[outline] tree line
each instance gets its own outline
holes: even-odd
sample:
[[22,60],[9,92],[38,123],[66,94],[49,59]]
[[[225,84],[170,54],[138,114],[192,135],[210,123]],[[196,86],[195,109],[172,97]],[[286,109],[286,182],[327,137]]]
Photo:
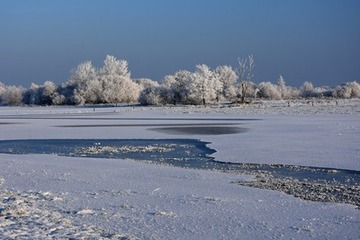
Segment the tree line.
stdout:
[[204,105],[224,102],[239,103],[245,103],[255,98],[277,100],[303,98],[360,98],[360,84],[355,81],[331,88],[327,87],[314,87],[311,82],[304,82],[300,88],[296,88],[286,85],[285,79],[280,75],[277,83],[265,82],[254,84],[253,79],[254,59],[252,55],[238,60],[238,65],[236,69],[227,65],[219,66],[213,69],[204,64],[196,65],[194,72],[180,70],[171,75],[165,76],[161,83],[147,78],[139,79],[132,79],[127,60],[118,60],[113,56],[107,55],[101,68],[95,68],[90,61],[83,62],[73,69],[69,78],[64,84],[57,85],[51,81],[46,81],[43,85],[31,84],[30,88],[26,89],[21,86],[6,86],[0,81],[0,105],[68,105],[138,103],[145,105],[187,104],[196,105]]

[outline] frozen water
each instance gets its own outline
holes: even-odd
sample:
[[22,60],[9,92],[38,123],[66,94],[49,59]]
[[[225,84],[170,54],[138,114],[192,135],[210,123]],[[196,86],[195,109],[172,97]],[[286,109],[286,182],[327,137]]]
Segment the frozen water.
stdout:
[[[297,194],[303,182],[279,181],[262,176],[256,178],[239,174],[140,163],[132,160],[106,159],[87,157],[68,157],[51,154],[30,155],[0,154],[0,189],[1,199],[18,199],[0,203],[2,209],[0,238],[48,238],[50,233],[52,238],[84,238],[193,239],[360,239],[359,227],[360,211],[353,205],[307,201],[280,192],[247,187],[233,183],[248,183],[260,187],[269,184],[286,187]],[[96,108],[95,112],[91,109],[79,107],[13,108],[0,107],[0,140],[49,139],[167,139],[172,138],[199,139],[203,142],[210,142],[207,147],[218,150],[210,156],[216,161],[269,165],[311,166],[315,169],[327,169],[336,176],[336,169],[360,170],[360,124],[360,105],[358,100],[333,102],[315,102],[313,106],[304,102],[291,102],[289,108],[287,102],[273,102],[234,107],[211,107],[117,108]],[[179,135],[147,130],[151,128],[162,128],[164,124],[180,125],[185,123],[190,124],[208,123],[215,126],[222,123],[234,123],[236,127],[247,128],[246,132],[222,135],[183,134]],[[313,187],[305,183],[303,190],[311,190],[304,196],[313,194],[312,189],[329,189],[326,185]],[[10,214],[10,221],[5,221],[6,214]],[[159,124],[150,128],[148,124]],[[114,149],[101,149],[105,152]],[[70,127],[75,125],[88,127]]]
[[136,160],[159,161],[170,161],[175,159],[179,161],[195,161],[211,159],[208,155],[216,152],[206,146],[207,142],[202,142],[198,140],[186,139],[39,139],[33,140],[29,140],[4,140],[0,141],[0,153],[17,154],[56,154],[62,156],[82,157],[105,158],[132,159]]

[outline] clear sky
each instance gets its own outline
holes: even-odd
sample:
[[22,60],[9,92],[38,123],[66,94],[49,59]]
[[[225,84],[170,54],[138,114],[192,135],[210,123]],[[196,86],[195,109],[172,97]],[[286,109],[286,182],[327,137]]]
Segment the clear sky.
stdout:
[[56,0],[0,0],[0,80],[7,85],[22,85],[28,88],[32,82],[40,84],[50,79],[58,84],[66,81],[70,74],[70,70],[83,61],[91,60],[95,66],[100,67],[106,55],[110,54],[128,61],[133,78],[146,77],[159,81],[166,75],[183,69],[193,71],[196,64],[204,63],[213,68],[219,65],[231,65],[236,68],[238,58],[253,54],[255,60],[254,81],[258,83],[262,81],[276,82],[280,73],[284,76],[287,83],[293,86],[299,86],[305,81],[310,81],[317,86],[328,85],[333,86],[349,81],[360,80],[360,0]]

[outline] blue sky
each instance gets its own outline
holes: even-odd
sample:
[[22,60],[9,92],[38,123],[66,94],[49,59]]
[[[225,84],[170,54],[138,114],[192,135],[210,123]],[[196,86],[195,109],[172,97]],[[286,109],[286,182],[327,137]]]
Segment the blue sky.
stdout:
[[100,67],[106,55],[110,54],[128,61],[133,78],[146,77],[159,81],[166,75],[182,69],[193,71],[196,64],[203,63],[213,68],[219,65],[231,65],[236,68],[238,58],[253,54],[255,59],[254,82],[269,81],[276,82],[280,73],[284,76],[287,83],[293,86],[299,86],[305,81],[311,81],[315,86],[336,85],[349,81],[360,80],[360,0],[354,0],[57,0],[0,0],[0,80],[7,85],[22,85],[28,88],[32,82],[40,84],[50,79],[58,84],[66,81],[70,74],[70,70],[83,61],[91,60],[95,66]]

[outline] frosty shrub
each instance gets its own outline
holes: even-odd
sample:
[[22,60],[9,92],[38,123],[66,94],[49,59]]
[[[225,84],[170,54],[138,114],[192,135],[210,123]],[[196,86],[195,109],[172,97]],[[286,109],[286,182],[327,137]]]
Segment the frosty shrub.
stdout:
[[1,81],[0,83],[0,96],[5,92],[6,88],[6,87]]
[[280,74],[278,81],[278,89],[281,95],[281,99],[286,99],[297,98],[299,95],[299,91],[296,89],[286,85],[286,83],[284,77],[281,75]]
[[259,84],[258,89],[258,96],[262,98],[270,99],[274,100],[278,100],[282,99],[281,93],[276,85],[275,85],[270,82],[263,82]]
[[141,91],[147,88],[154,87],[159,87],[159,83],[150,79],[146,78],[142,78],[138,79],[134,79],[134,82],[139,86],[139,90]]
[[40,104],[43,105],[52,105],[53,103],[53,99],[56,94],[57,86],[51,81],[46,81],[39,89],[39,94]]
[[46,81],[42,86],[32,83],[30,88],[26,90],[25,91],[23,95],[23,102],[24,104],[33,105],[51,105],[53,104],[53,100],[56,95],[58,95],[57,90],[58,87],[54,83],[50,81]]
[[337,87],[333,94],[334,97],[339,98],[359,98],[360,96],[360,84],[355,81],[353,82],[349,82],[344,85],[340,87]]
[[245,99],[248,98],[255,98],[259,90],[257,86],[254,82],[250,81],[245,81],[247,82],[243,82],[236,84],[237,99],[241,98],[240,99],[240,103],[245,103]]
[[22,103],[23,98],[23,94],[25,90],[23,87],[11,86],[7,86],[1,97],[2,101],[3,104],[8,105],[21,105]]
[[3,100],[2,101],[2,97],[6,90],[6,86],[1,82],[0,83],[0,104],[2,104]]
[[300,87],[300,96],[306,98],[316,97],[320,95],[319,94],[316,90],[311,82],[306,81],[306,82],[302,83],[304,84]]
[[163,83],[161,85],[165,90],[166,88],[166,94],[165,98],[167,103],[174,104],[180,103],[184,104],[188,103],[189,93],[189,86],[192,80],[192,73],[188,71],[184,70],[179,70],[181,71],[177,71],[174,75],[169,75],[165,76]]
[[140,86],[131,80],[131,74],[128,68],[128,62],[125,60],[118,60],[113,56],[107,55],[104,61],[103,67],[97,70],[93,67],[91,62],[89,61],[79,64],[72,72],[72,74],[59,95],[57,95],[57,102],[60,102],[64,100],[62,96],[66,98],[64,103],[69,104],[82,105],[88,103],[94,104],[103,103],[124,103],[137,102],[141,91]]
[[212,69],[204,64],[196,65],[195,71],[180,70],[171,75],[166,75],[161,83],[145,78],[132,80],[127,60],[120,60],[113,56],[107,54],[101,68],[95,68],[90,61],[83,62],[73,69],[68,80],[60,86],[50,81],[46,81],[43,85],[31,84],[30,89],[14,86],[6,86],[0,82],[0,104],[13,105],[25,104],[32,105],[72,105],[118,103],[132,103],[139,102],[144,105],[185,104],[203,105],[227,102],[238,102],[242,103],[249,102],[247,98],[251,99],[257,97],[276,100],[298,98],[324,98],[328,97],[343,98],[360,98],[360,85],[357,81],[347,83],[334,89],[327,87],[314,87],[311,82],[304,82],[300,88],[294,88],[287,86],[284,77],[280,74],[277,85],[270,82],[262,82],[258,85],[253,82],[254,59],[252,55],[238,59],[238,67],[235,71],[231,66],[223,65]]
[[25,91],[23,95],[23,103],[25,104],[32,105],[36,105],[40,103],[39,96],[39,86],[37,84],[33,83],[32,83],[30,88],[26,90]]
[[330,88],[325,86],[326,87],[314,87],[312,83],[308,82],[304,82],[304,83],[300,88],[299,93],[299,97],[308,98],[315,98],[332,97],[334,96],[333,91],[334,90]]
[[197,105],[203,104],[202,105],[215,102],[217,97],[217,92],[221,91],[221,83],[218,79],[214,77],[214,74],[206,64],[196,65],[196,70],[191,76],[191,80],[189,86],[189,103]]
[[[162,87],[161,94],[163,100],[168,103],[175,104],[179,103],[184,104],[188,104],[203,105],[216,102],[223,99],[224,86],[223,82],[227,81],[226,74],[232,75],[230,74],[227,68],[221,69],[219,68],[217,74],[204,64],[198,64],[196,68],[195,72],[191,72],[183,70],[177,72],[173,75],[166,76],[161,86]],[[230,83],[228,83],[228,88],[230,88]]]
[[64,84],[63,86],[59,86],[57,92],[56,96],[54,96],[54,101],[52,102],[56,105],[76,105],[80,104],[78,98],[78,96],[76,92],[75,86]]
[[145,105],[153,105],[158,106],[166,104],[166,103],[162,97],[162,87],[150,86],[142,90],[141,94],[140,92],[139,100],[140,104]]
[[134,80],[137,85],[140,92],[138,101],[143,105],[159,105],[163,102],[161,98],[160,93],[157,89],[160,86],[158,82],[152,80],[147,78],[141,78],[143,79],[138,79]]
[[65,96],[57,92],[54,95],[53,99],[52,103],[53,101],[53,105],[64,105],[66,100]]
[[326,97],[333,97],[334,88],[333,90],[332,88],[325,86],[321,87],[317,87],[316,86],[315,91],[317,95],[315,97],[321,98]]
[[223,66],[220,66],[216,68],[214,74],[217,79],[220,83],[221,84],[219,89],[220,91],[220,95],[218,94],[217,98],[220,100],[225,100],[232,101],[236,99],[236,95],[237,95],[236,91],[236,87],[235,85],[238,78],[238,77],[236,73],[232,68],[231,66],[225,66],[227,65]]
[[353,82],[347,83],[346,86],[351,89],[351,97],[354,98],[360,98],[360,84],[355,81]]
[[67,102],[71,104],[72,103],[77,105],[81,104],[102,102],[99,96],[97,96],[96,91],[101,91],[101,87],[99,82],[97,78],[97,72],[90,61],[88,61],[80,64],[74,69],[71,71],[71,75],[69,79],[65,84],[65,88],[67,88],[67,97],[71,98],[72,100],[69,99]]
[[129,79],[122,85],[123,89],[124,92],[125,90],[125,94],[122,97],[120,102],[129,104],[138,102],[140,93],[141,92],[140,89],[139,85]]

